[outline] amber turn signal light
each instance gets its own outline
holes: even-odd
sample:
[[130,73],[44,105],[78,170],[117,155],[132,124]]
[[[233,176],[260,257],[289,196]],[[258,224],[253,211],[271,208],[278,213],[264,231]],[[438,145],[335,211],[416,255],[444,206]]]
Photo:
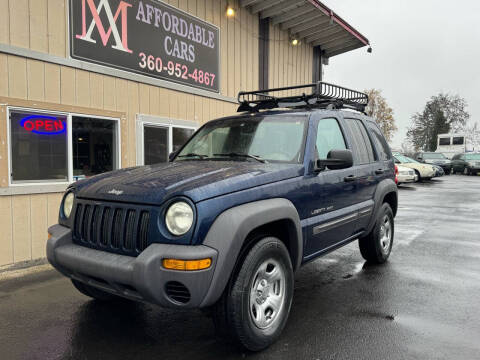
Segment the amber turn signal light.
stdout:
[[164,268],[166,269],[184,271],[193,271],[206,269],[210,267],[212,262],[211,258],[205,258],[207,259],[191,260],[169,259],[163,259],[162,263]]

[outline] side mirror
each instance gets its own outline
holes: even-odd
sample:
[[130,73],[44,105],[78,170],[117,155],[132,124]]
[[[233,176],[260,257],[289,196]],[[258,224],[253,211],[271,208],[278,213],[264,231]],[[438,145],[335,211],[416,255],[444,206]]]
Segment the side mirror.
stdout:
[[326,159],[321,159],[317,160],[316,165],[316,170],[321,171],[327,168],[334,170],[349,168],[353,166],[353,156],[351,150],[341,149],[343,150],[331,150],[328,154]]
[[176,152],[171,152],[168,157],[169,162],[171,162],[176,155]]

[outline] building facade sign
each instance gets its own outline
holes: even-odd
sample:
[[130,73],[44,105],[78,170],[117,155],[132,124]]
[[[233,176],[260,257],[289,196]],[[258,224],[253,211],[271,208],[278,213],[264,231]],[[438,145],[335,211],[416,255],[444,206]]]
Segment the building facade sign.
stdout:
[[70,0],[70,50],[72,58],[91,62],[161,79],[175,82],[219,93],[219,28],[160,1],[152,0]]

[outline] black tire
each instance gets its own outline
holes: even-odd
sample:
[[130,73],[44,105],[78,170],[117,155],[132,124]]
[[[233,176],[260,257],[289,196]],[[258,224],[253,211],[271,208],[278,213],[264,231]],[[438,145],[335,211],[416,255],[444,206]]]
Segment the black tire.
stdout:
[[[359,239],[359,246],[362,256],[367,262],[375,264],[381,264],[387,261],[387,260],[390,255],[393,244],[394,234],[394,222],[393,211],[388,203],[383,203],[378,212],[375,224],[373,228],[369,234]],[[390,240],[388,244],[383,236],[385,233],[385,220],[387,217],[390,224],[389,234],[386,236],[389,236]]]
[[467,167],[465,167],[463,173],[465,175],[470,176],[471,174],[471,170]]
[[[277,340],[284,328],[288,319],[293,296],[293,270],[288,250],[279,239],[267,236],[254,245],[248,252],[232,277],[224,293],[213,309],[213,318],[218,334],[225,335],[244,348],[251,351],[259,351],[266,348]],[[277,274],[280,270],[280,280],[267,281],[269,275]],[[274,311],[273,299],[278,301],[278,311]],[[254,316],[265,319],[265,327],[259,326],[261,321]],[[265,306],[261,313],[257,311]],[[268,277],[263,278],[261,273]],[[255,301],[250,301],[253,296]],[[264,267],[266,272],[261,271]],[[266,285],[261,281],[265,280]]]
[[83,294],[96,300],[104,302],[113,301],[117,301],[124,298],[120,297],[101,290],[86,284],[76,280],[71,280],[76,289]]
[[418,170],[414,170],[418,178],[417,182],[422,182],[423,179],[422,178],[420,175],[419,171]]

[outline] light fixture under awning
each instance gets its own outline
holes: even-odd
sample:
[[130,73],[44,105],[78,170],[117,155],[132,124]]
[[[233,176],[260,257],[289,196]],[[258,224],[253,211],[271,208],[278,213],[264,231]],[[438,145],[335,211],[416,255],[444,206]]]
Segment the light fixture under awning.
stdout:
[[365,46],[369,45],[369,40],[361,34],[329,8],[317,0],[240,0],[241,7],[248,7],[252,13],[259,14],[261,19],[270,18],[271,24],[278,25],[284,30],[289,31],[290,35],[297,39],[315,46],[320,46],[324,57],[332,57]]

